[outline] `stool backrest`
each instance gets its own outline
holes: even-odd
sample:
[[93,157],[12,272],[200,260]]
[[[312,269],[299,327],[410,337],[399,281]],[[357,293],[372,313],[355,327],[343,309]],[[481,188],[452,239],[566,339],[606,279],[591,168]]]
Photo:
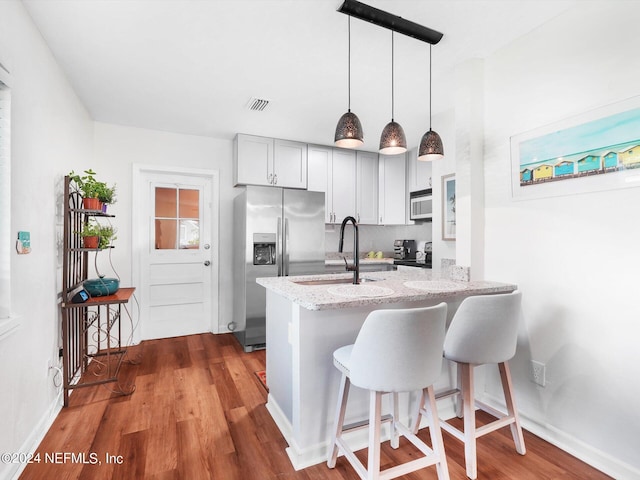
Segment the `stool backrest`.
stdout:
[[485,295],[468,297],[462,301],[452,320],[446,335],[444,347],[444,357],[450,360],[478,365],[488,363],[500,363],[505,362],[512,358],[515,354],[517,342],[518,322],[521,303],[521,292],[517,291],[507,294]]
[[374,391],[397,392],[420,390],[433,384],[440,375],[445,331],[447,306],[445,302],[436,306],[420,308],[391,310],[387,309],[374,311],[368,315],[355,341],[349,362],[350,380],[356,386]]

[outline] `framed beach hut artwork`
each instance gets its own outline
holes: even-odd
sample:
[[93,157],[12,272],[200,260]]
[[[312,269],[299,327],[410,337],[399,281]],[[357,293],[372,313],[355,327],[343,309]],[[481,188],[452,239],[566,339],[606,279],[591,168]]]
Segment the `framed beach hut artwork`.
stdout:
[[511,137],[511,170],[512,198],[516,200],[557,196],[628,187],[640,187],[640,96],[610,105],[521,134]]
[[456,240],[456,199],[455,174],[450,174],[442,177],[442,240]]

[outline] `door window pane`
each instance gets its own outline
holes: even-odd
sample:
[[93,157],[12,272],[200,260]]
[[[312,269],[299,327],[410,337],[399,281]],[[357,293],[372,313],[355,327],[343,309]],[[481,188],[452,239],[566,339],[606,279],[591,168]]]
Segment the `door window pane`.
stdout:
[[155,219],[155,249],[176,249],[176,243],[177,221],[174,219]]
[[195,190],[181,189],[179,192],[179,214],[180,218],[199,219],[199,191]]
[[170,188],[156,187],[155,192],[155,217],[176,218],[177,206],[176,208],[177,200],[177,190],[174,188]]

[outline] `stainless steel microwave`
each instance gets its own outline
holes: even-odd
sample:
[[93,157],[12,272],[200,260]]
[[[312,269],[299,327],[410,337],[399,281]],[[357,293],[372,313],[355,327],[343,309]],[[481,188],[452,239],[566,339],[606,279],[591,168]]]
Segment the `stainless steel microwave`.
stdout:
[[410,219],[415,220],[432,221],[433,213],[433,204],[432,189],[427,189],[419,191],[410,192]]

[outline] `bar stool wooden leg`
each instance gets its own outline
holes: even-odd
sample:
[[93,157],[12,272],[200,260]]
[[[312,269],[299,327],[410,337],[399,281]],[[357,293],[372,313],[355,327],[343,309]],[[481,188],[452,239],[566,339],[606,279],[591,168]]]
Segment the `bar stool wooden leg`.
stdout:
[[513,417],[514,421],[510,426],[511,432],[513,437],[517,452],[522,455],[526,454],[526,450],[521,425],[515,403],[513,392],[513,386],[511,378],[509,366],[507,362],[499,363],[499,370],[507,408],[509,417]]
[[476,440],[475,404],[474,395],[474,380],[473,376],[474,370],[474,366],[467,363],[460,363],[459,366],[461,370],[461,393],[464,419],[465,455],[465,460],[467,476],[472,480],[477,478]]
[[381,420],[381,414],[382,392],[370,391],[370,409],[369,432],[367,480],[378,480],[380,476],[380,442]]
[[392,448],[397,449],[399,446],[399,432],[396,423],[399,419],[398,392],[391,392],[391,410],[393,418],[391,422],[391,429],[390,444]]
[[336,411],[336,415],[334,423],[335,427],[332,438],[332,443],[327,462],[328,468],[334,468],[336,464],[339,449],[338,448],[337,440],[342,436],[342,433],[350,384],[350,380],[347,375],[343,373],[341,379],[338,396]]
[[422,397],[424,399],[426,394],[429,406],[428,411],[429,430],[431,439],[432,449],[439,458],[439,460],[436,464],[437,474],[439,480],[447,480],[450,478],[446,458],[443,439],[439,419],[437,413],[436,400],[433,386],[430,386],[423,390]]
[[418,401],[416,412],[413,424],[411,430],[413,434],[417,434],[419,430],[422,417],[422,413],[424,409],[425,405],[426,396],[427,394],[426,390],[421,390],[420,397]]
[[[457,418],[463,418],[463,410],[462,399],[460,395],[456,395],[454,400],[455,404],[455,410]],[[462,383],[462,370],[459,364],[456,363],[456,387],[460,392]]]

